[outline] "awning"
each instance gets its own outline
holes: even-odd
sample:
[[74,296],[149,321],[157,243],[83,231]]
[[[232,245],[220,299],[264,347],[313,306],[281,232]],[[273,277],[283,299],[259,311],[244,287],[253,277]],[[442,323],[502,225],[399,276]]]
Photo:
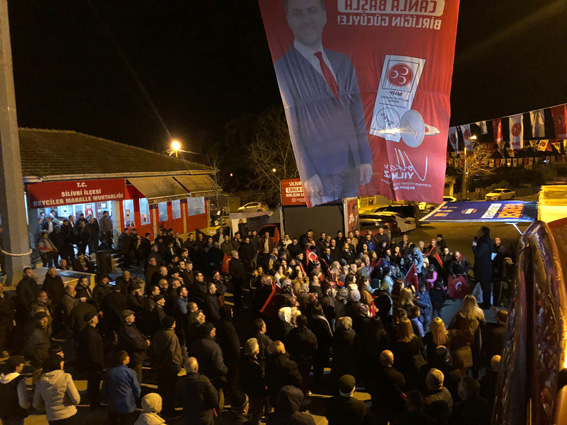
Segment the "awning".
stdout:
[[445,202],[429,214],[419,220],[425,222],[493,222],[510,223],[531,222],[537,220],[537,202],[527,202],[511,200],[512,201],[501,201]]
[[155,204],[180,199],[184,199],[188,197],[187,191],[175,180],[171,177],[146,177],[142,178],[129,178],[128,181],[147,198],[149,204]]
[[184,175],[180,176],[175,176],[175,179],[189,191],[192,197],[200,197],[213,196],[222,190],[218,184],[208,175]]

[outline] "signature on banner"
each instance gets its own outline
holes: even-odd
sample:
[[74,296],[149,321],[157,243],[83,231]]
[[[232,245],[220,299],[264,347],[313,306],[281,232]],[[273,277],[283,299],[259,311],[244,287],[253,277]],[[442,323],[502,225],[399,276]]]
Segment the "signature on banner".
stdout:
[[427,176],[428,162],[428,157],[425,158],[425,166],[422,172],[418,172],[414,166],[408,154],[400,149],[395,148],[396,162],[389,164],[384,164],[384,177],[393,180],[399,179],[400,180],[413,180],[414,176],[422,182],[426,180]]

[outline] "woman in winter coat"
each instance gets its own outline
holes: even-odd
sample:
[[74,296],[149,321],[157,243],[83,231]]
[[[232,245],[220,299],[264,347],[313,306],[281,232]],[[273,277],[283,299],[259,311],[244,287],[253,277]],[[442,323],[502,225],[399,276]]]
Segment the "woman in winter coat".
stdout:
[[[481,355],[482,343],[481,328],[486,324],[484,312],[478,305],[475,297],[471,295],[466,295],[463,301],[463,304],[459,312],[455,315],[449,328],[464,341],[454,346],[453,350],[459,345],[464,345],[468,341],[472,351],[473,368],[473,378],[478,374],[478,369],[481,365]],[[460,362],[455,361],[457,366]]]
[[37,383],[34,396],[33,407],[39,410],[45,410],[48,422],[51,425],[61,424],[59,425],[71,424],[77,412],[76,406],[80,401],[80,396],[76,388],[71,375],[63,371],[64,362],[59,356],[55,355],[48,358],[44,363],[44,372],[40,379]]
[[141,402],[142,412],[138,418],[134,425],[164,425],[167,423],[159,415],[162,409],[162,400],[161,396],[156,393],[150,393],[143,397]]

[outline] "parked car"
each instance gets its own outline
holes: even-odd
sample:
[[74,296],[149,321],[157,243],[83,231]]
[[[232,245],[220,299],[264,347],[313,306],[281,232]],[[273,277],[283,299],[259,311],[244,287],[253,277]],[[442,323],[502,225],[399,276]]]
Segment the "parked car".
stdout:
[[268,205],[262,202],[250,202],[238,208],[238,212],[256,212],[269,211],[269,209]]
[[422,214],[419,211],[417,204],[412,205],[404,204],[400,205],[398,204],[394,204],[380,207],[375,210],[375,212],[395,212],[403,218],[414,218],[418,227],[422,226],[419,220]]
[[398,205],[394,204],[380,207],[375,210],[376,213],[381,212],[393,212],[399,215],[404,218],[409,217],[416,218],[416,207],[413,205]]
[[500,188],[498,188],[485,195],[485,200],[489,201],[502,200],[508,200],[515,199],[516,195],[516,192],[510,189]]
[[386,211],[374,211],[376,212],[361,214],[359,217],[359,222],[362,229],[376,229],[380,227],[387,228],[393,237],[409,231],[416,229],[417,226],[415,217],[403,217],[398,213]]

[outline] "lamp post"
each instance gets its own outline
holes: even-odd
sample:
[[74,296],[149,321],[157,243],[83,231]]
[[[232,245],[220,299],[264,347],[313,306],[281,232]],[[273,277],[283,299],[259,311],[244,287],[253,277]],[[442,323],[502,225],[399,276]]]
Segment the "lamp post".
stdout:
[[[462,179],[462,197],[463,199],[467,199],[467,195],[468,175],[468,170],[467,151],[466,144],[465,142],[464,153],[464,163]],[[477,136],[473,135],[469,137],[469,140],[473,141],[477,140]]]
[[8,5],[6,0],[0,0],[0,143],[0,213],[3,223],[2,242],[6,265],[7,285],[16,285],[23,275],[23,268],[30,265],[30,248],[28,230],[25,219],[26,213],[24,201],[24,187],[23,183],[14,85],[8,14]]

